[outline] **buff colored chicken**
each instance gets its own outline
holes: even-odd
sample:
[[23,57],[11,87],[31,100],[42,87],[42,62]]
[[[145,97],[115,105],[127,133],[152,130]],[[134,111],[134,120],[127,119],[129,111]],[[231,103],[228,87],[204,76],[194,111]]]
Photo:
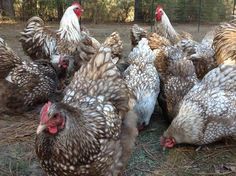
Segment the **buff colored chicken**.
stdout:
[[226,62],[227,63],[232,64],[230,63],[236,64],[236,54],[235,56],[236,46],[236,25],[235,21],[233,21],[229,23],[225,23],[217,27],[215,37],[213,42],[213,46],[215,50],[215,54],[216,60],[218,65]]

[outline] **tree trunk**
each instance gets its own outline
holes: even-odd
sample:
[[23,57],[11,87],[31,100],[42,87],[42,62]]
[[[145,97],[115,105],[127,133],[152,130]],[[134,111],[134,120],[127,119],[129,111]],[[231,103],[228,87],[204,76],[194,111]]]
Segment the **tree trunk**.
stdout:
[[0,12],[2,15],[11,17],[15,17],[15,13],[13,3],[14,5],[14,0],[0,0]]
[[56,1],[57,3],[57,8],[58,20],[62,20],[61,19],[64,13],[63,3],[60,1]]
[[142,0],[135,0],[135,13],[134,20],[136,21],[143,20],[142,7]]

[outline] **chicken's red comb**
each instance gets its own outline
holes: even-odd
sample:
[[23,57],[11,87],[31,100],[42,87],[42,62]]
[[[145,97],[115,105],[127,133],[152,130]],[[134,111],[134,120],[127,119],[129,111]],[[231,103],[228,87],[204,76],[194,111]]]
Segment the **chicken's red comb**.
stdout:
[[70,5],[76,5],[80,7],[81,7],[80,3],[75,1],[76,2],[74,2]]
[[157,5],[156,11],[160,10],[158,9],[162,9],[164,8],[160,5]]
[[41,115],[40,119],[41,117],[40,122],[43,123],[44,123],[48,121],[48,115],[47,115],[49,107],[50,107],[52,103],[49,101],[48,100],[48,104],[47,102],[43,107],[42,106],[41,113],[40,112]]

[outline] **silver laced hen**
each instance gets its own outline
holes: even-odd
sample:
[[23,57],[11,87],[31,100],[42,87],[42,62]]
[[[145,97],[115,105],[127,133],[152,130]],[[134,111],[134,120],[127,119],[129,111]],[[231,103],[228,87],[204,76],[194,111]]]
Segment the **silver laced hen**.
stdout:
[[35,145],[37,155],[43,168],[48,175],[59,176],[63,176],[67,175],[74,176],[82,175],[89,176],[119,175],[126,164],[129,157],[137,135],[136,123],[136,115],[131,111],[129,111],[129,92],[118,70],[111,60],[111,51],[107,48],[101,48],[98,54],[85,65],[81,66],[80,70],[76,72],[72,81],[65,91],[65,96],[62,102],[58,103],[53,103],[49,102],[42,108],[40,120],[40,124],[37,130],[37,135]]
[[13,109],[15,111],[22,111],[30,108],[39,103],[47,102],[51,97],[52,99],[58,85],[58,80],[57,75],[54,69],[50,63],[46,61],[39,60],[34,62],[30,61],[24,60],[17,56],[11,48],[10,49],[1,37],[0,40],[0,75],[2,92],[1,93],[2,98],[1,102],[8,107]]
[[177,116],[172,122],[168,129],[165,131],[163,136],[161,140],[161,144],[166,147],[170,148],[174,146],[175,144],[184,143],[200,145],[207,144],[211,143],[226,137],[236,137],[236,107],[235,109],[236,101],[236,65],[227,65],[223,64],[209,72],[202,80],[202,81],[195,85],[184,98]]
[[130,65],[123,74],[127,85],[129,89],[134,95],[136,99],[134,103],[134,110],[138,116],[138,123],[139,129],[141,129],[149,124],[150,119],[155,107],[156,102],[160,89],[160,82],[158,73],[154,67],[153,63],[155,59],[155,55],[150,48],[148,44],[148,40],[144,37],[132,51],[129,55],[128,60]]

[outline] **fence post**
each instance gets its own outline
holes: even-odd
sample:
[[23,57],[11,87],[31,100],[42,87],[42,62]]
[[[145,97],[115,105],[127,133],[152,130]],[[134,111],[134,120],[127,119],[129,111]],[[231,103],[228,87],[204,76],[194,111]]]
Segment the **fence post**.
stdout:
[[[234,4],[233,4],[233,16],[235,15],[235,5],[236,5],[236,0],[234,0]],[[235,18],[233,17],[233,18]]]
[[154,15],[154,0],[152,0],[151,9],[151,19],[152,17],[151,24],[151,32],[153,32],[153,27],[155,22]]
[[199,4],[198,13],[198,33],[200,31],[200,27],[201,17],[201,10],[202,0],[199,0]]

